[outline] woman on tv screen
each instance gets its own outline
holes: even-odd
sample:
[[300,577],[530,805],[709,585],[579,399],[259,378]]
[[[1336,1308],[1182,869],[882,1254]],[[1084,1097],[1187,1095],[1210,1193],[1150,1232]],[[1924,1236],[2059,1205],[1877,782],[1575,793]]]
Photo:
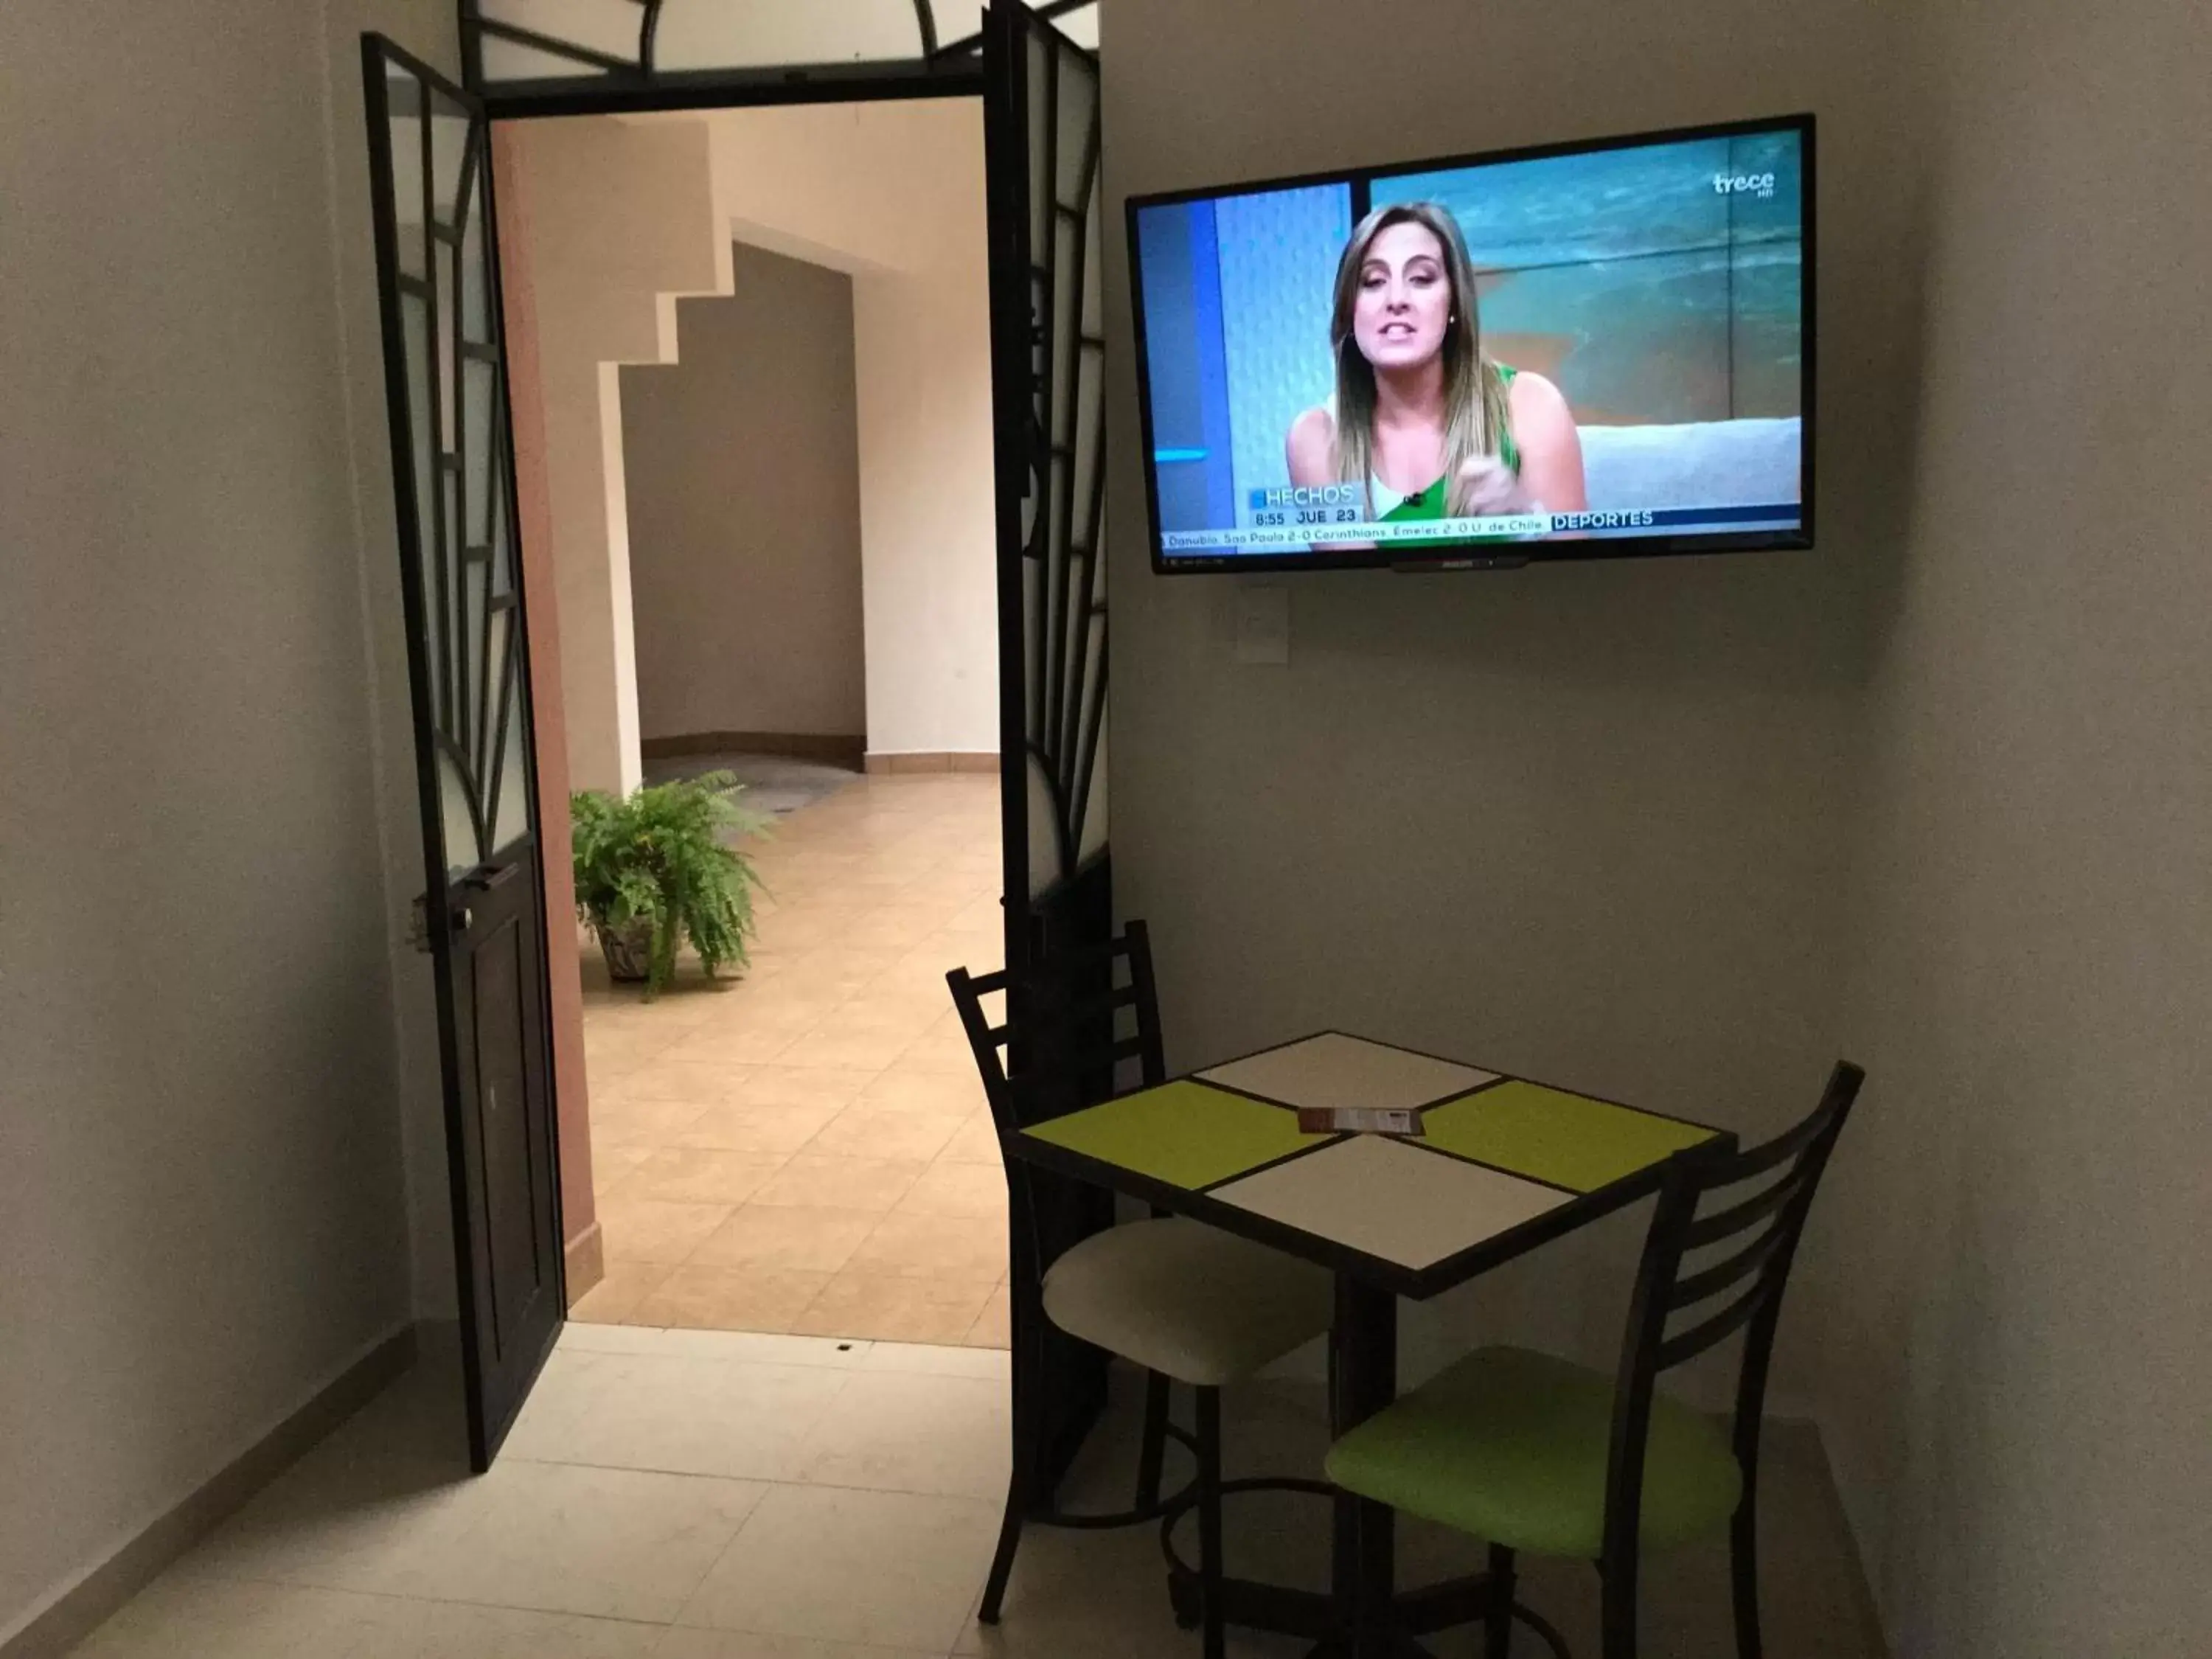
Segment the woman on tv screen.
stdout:
[[1582,511],[1587,503],[1581,445],[1572,413],[1559,388],[1543,376],[1496,362],[1482,349],[1472,263],[1455,216],[1436,203],[1389,205],[1371,212],[1356,227],[1338,262],[1330,330],[1336,392],[1294,421],[1286,444],[1289,476],[1298,485],[1357,483],[1365,489],[1370,523]]

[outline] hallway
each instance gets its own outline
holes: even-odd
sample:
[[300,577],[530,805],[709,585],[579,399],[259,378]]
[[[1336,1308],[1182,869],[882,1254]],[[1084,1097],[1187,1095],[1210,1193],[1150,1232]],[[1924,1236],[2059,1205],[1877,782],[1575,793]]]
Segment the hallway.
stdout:
[[607,1277],[574,1307],[578,1321],[990,1346],[1006,1344],[1006,1187],[981,1091],[943,979],[951,967],[994,968],[1000,958],[998,783],[991,773],[868,775],[778,819],[773,833],[748,845],[765,884],[751,968],[740,978],[706,981],[693,966],[655,1003],[609,984],[595,945],[583,950],[594,1184]]

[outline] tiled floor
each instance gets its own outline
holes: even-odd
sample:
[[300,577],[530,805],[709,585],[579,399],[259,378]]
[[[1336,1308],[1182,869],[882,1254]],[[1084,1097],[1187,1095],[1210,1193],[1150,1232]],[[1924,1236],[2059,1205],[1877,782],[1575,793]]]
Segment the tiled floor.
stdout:
[[[1197,1659],[1197,1638],[1173,1627],[1151,1528],[1077,1534],[1032,1528],[1021,1547],[1002,1625],[985,1630],[972,1620],[995,1534],[1006,1468],[1006,1355],[985,1351],[722,1333],[571,1326],[491,1474],[471,1480],[460,1467],[459,1382],[451,1357],[428,1359],[274,1483],[81,1646],[76,1659],[929,1659],[978,1655],[1006,1659]],[[1856,1580],[1814,1444],[1800,1433],[1775,1435],[1764,1486],[1769,1651],[1798,1659],[1872,1659]],[[1646,1564],[1646,1659],[1712,1659],[1729,1652],[1723,1555],[1698,1548]],[[1285,1382],[1232,1391],[1224,1407],[1229,1473],[1314,1473],[1324,1443],[1316,1389]],[[1233,1499],[1227,1528],[1230,1569],[1320,1587],[1328,1559],[1325,1506],[1273,1497]],[[1134,1416],[1122,1402],[1094,1435],[1064,1496],[1073,1504],[1110,1506],[1127,1500]],[[1586,1566],[1525,1563],[1524,1597],[1563,1626],[1577,1654],[1594,1656],[1595,1579]],[[1409,1525],[1401,1528],[1401,1578],[1413,1583],[1479,1564],[1474,1541]],[[1291,1659],[1311,1644],[1236,1632],[1235,1659]],[[1479,1649],[1464,1630],[1434,1640],[1437,1659],[1468,1659]]]
[[595,945],[586,941],[586,1030],[594,1173],[607,1275],[572,1311],[583,1321],[998,1346],[1006,1344],[1006,1191],[982,1093],[943,980],[950,967],[995,968],[1001,953],[997,779],[986,774],[869,776],[784,817],[752,851],[767,886],[751,969],[741,978],[708,982],[694,966],[654,1004],[608,983]]

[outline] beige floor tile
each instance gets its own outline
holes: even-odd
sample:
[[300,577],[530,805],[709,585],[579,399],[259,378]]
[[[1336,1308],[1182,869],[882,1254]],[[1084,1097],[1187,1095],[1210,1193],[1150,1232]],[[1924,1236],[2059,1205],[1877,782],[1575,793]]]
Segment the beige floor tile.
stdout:
[[[540,1461],[737,1479],[793,1480],[807,1455],[808,1437],[854,1369],[720,1357],[705,1345],[690,1351],[623,1353],[560,1351],[526,1403],[502,1455]],[[761,1333],[745,1333],[754,1352],[762,1350]],[[700,1340],[713,1333],[660,1333]]]
[[817,1022],[817,1028],[875,1031],[906,1036],[909,1041],[934,1023],[943,1011],[948,994],[941,986],[934,994],[877,981],[835,1006]]
[[809,1104],[793,1103],[776,1105],[738,1104],[710,1109],[673,1139],[674,1146],[758,1152],[791,1153],[799,1151],[847,1109],[830,1103]]
[[824,1642],[811,1638],[731,1632],[677,1628],[670,1631],[654,1653],[654,1659],[942,1659],[933,1651]]
[[853,1375],[822,1412],[800,1451],[798,1479],[807,1483],[992,1499],[1003,1498],[1010,1469],[1010,1388],[1002,1379],[866,1370]]
[[968,1116],[939,1154],[939,1161],[983,1164],[1003,1169],[1004,1158],[996,1129],[987,1109]]
[[957,1345],[974,1327],[996,1286],[991,1279],[923,1279],[856,1273],[848,1269],[836,1275],[789,1328],[797,1334],[842,1336],[877,1340]]
[[949,1376],[995,1380],[1003,1386],[1010,1380],[1011,1368],[1008,1354],[1003,1352],[994,1353],[972,1347],[931,1344],[879,1341],[868,1345],[860,1362],[860,1369],[933,1376]]
[[958,1115],[903,1109],[861,1101],[846,1108],[821,1128],[806,1147],[808,1153],[918,1161],[933,1160],[946,1146],[964,1120]]
[[985,1107],[986,1098],[981,1079],[971,1060],[964,1071],[948,1073],[916,1068],[900,1062],[874,1074],[860,1092],[860,1098],[873,1104],[931,1113],[956,1112],[965,1115]]
[[975,1499],[787,1485],[773,1488],[682,1613],[680,1623],[943,1653],[959,1636],[988,1565],[1000,1518],[998,1504]]
[[838,1024],[834,1014],[830,1022],[795,1038],[777,1057],[782,1064],[798,1066],[817,1066],[843,1069],[875,1070],[889,1066],[917,1039],[915,1033],[903,1030],[853,1027]]
[[[617,1098],[626,1104],[657,1101],[696,1101],[704,1105],[722,1104],[734,1099],[750,1068],[744,1064],[663,1057],[638,1066],[611,1087]],[[679,1048],[668,1051],[670,1057],[683,1053]]]
[[756,1204],[888,1211],[907,1194],[928,1167],[919,1160],[896,1161],[801,1154],[793,1158],[752,1195]]
[[682,1040],[680,1047],[667,1052],[681,1054],[684,1064],[747,1066],[765,1064],[776,1060],[805,1028],[769,1024],[755,1025],[735,1020],[712,1024],[692,1031]]
[[608,1190],[610,1200],[647,1199],[675,1203],[736,1205],[752,1198],[784,1164],[782,1154],[729,1151],[702,1147],[663,1146]]
[[651,1156],[652,1148],[647,1146],[606,1143],[595,1139],[591,1148],[592,1181],[595,1192],[604,1192]]
[[593,1099],[590,1127],[594,1143],[653,1148],[662,1145],[708,1109],[706,1102],[660,1099],[633,1100],[621,1094],[619,1083]]
[[908,1213],[995,1218],[1004,1220],[1009,1194],[1003,1170],[982,1164],[939,1162],[932,1164],[904,1194],[897,1207]]
[[665,1279],[671,1268],[664,1265],[609,1261],[602,1280],[570,1308],[570,1318],[592,1322],[621,1324],[635,1322],[641,1304]]
[[503,1459],[468,1486],[471,1525],[392,1568],[376,1588],[386,1593],[659,1622],[672,1622],[696,1591],[767,1488],[742,1481],[510,1459]]
[[731,1218],[733,1206],[617,1196],[611,1194],[599,1200],[597,1208],[605,1258],[611,1262],[657,1263],[672,1266],[686,1261],[701,1243]]
[[844,1264],[856,1273],[896,1277],[998,1280],[1005,1276],[1008,1265],[1008,1232],[1004,1222],[992,1218],[895,1212],[884,1218]]
[[882,1221],[880,1212],[864,1210],[752,1204],[738,1208],[690,1258],[693,1266],[737,1268],[763,1268],[833,1273],[843,1267]]
[[745,1085],[738,1103],[749,1105],[775,1106],[788,1104],[808,1106],[823,1105],[841,1108],[860,1097],[879,1073],[872,1070],[788,1066],[771,1065],[756,1068]]
[[994,1293],[963,1340],[969,1346],[999,1349],[1010,1347],[1010,1290],[1002,1284]]
[[946,1017],[916,1037],[896,1058],[896,1063],[901,1069],[975,1074],[976,1062],[965,1033],[954,1017]]
[[799,1329],[799,1319],[832,1280],[830,1273],[693,1266],[677,1267],[639,1304],[629,1322],[743,1331],[782,1332]]
[[896,948],[866,951],[826,946],[811,951],[785,967],[780,982],[794,992],[846,1000],[882,976],[897,959]]

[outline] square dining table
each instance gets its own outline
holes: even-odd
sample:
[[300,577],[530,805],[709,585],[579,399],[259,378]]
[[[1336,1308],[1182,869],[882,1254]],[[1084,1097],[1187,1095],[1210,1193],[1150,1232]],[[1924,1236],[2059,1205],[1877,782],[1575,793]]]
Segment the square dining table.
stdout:
[[[1706,1125],[1331,1030],[1030,1125],[1006,1139],[1008,1154],[1254,1239],[1327,1267],[1335,1275],[1335,1308],[1329,1340],[1334,1435],[1341,1435],[1389,1404],[1396,1394],[1396,1299],[1431,1297],[1657,1190],[1670,1158],[1735,1138]],[[1480,1576],[1400,1595],[1394,1589],[1392,1511],[1340,1492],[1335,1500],[1332,1593],[1286,1624],[1269,1616],[1303,1598],[1256,1585],[1229,1598],[1231,1618],[1322,1637],[1316,1654],[1373,1656],[1419,1652],[1413,1636],[1479,1616],[1487,1586]],[[1405,1111],[1419,1116],[1419,1136],[1301,1132],[1299,1108]],[[1389,1619],[1371,1616],[1384,1601],[1395,1602]]]

